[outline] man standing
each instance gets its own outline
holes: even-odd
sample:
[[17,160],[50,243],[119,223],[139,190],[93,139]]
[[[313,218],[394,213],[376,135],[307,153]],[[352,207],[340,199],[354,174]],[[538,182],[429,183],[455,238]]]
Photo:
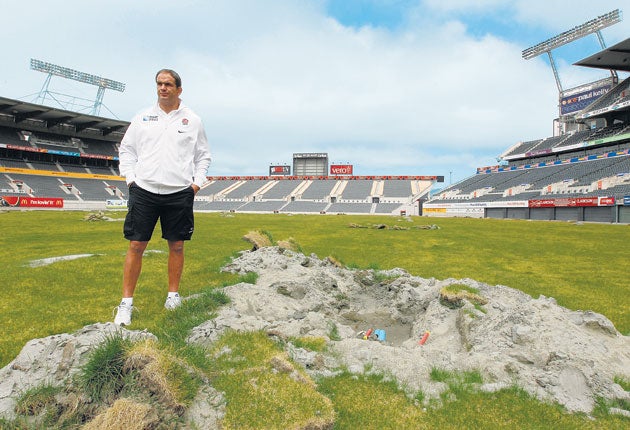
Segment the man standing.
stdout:
[[168,243],[168,295],[164,306],[169,310],[180,306],[179,285],[184,265],[184,241],[191,239],[194,227],[193,206],[195,195],[205,181],[211,158],[208,144],[202,120],[179,99],[182,92],[181,78],[174,70],[162,69],[156,75],[158,101],[155,105],[142,111],[133,118],[127,131],[120,144],[119,155],[120,174],[124,176],[129,187],[128,211],[124,225],[124,237],[129,240],[129,247],[125,258],[123,272],[122,301],[118,306],[114,322],[118,325],[130,325],[133,306],[133,296],[141,271],[143,255],[159,218],[161,224],[162,236]]

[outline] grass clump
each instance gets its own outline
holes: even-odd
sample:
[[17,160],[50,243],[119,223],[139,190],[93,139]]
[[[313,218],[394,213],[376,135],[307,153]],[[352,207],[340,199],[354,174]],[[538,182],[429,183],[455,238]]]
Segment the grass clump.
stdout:
[[[0,419],[0,428],[5,429],[18,429],[27,428],[29,427],[25,424],[29,422],[34,425],[38,425],[43,428],[48,428],[54,426],[60,419],[63,409],[56,397],[63,391],[63,387],[55,386],[47,383],[27,390],[18,398],[15,408],[15,413],[20,419],[10,425],[9,422],[4,423]],[[66,415],[66,419],[62,420],[69,424],[78,421]]]
[[[166,313],[161,313],[161,318],[154,332],[161,342],[171,346],[176,349],[180,350],[185,354],[190,354],[195,355],[195,348],[188,345],[186,340],[191,329],[211,318],[214,312],[221,306],[229,302],[228,296],[224,293],[213,288],[209,287],[204,290],[193,298],[183,300],[181,306]],[[204,361],[203,357],[200,357],[202,362]]]
[[430,408],[427,413],[427,420],[431,428],[445,428],[454,429],[458,428],[535,429],[547,429],[564,430],[585,429],[589,430],[604,429],[622,429],[627,428],[627,420],[622,417],[598,417],[596,421],[582,414],[570,414],[559,404],[541,402],[520,388],[515,386],[492,393],[464,390],[457,393],[457,401],[444,402],[440,408]]
[[180,359],[160,348],[156,342],[151,340],[137,342],[127,350],[125,364],[125,371],[129,373],[133,372],[136,378],[141,385],[154,395],[159,397],[161,403],[172,409],[181,411],[192,402],[201,384],[201,380],[197,373]]
[[420,429],[431,428],[425,421],[425,413],[416,405],[414,400],[407,397],[394,381],[385,379],[382,375],[375,374],[365,375],[356,375],[348,372],[344,372],[339,375],[331,378],[326,378],[318,381],[318,390],[332,400],[336,414],[335,429],[372,429],[376,430],[389,429]]
[[140,430],[154,428],[159,424],[159,418],[150,405],[132,399],[124,398],[116,400],[112,405],[103,412],[98,415],[91,421],[81,428],[85,430],[122,429],[130,430]]
[[296,347],[305,349],[316,352],[321,352],[325,351],[327,347],[327,343],[326,339],[322,337],[306,336],[307,337],[289,338],[290,342]]
[[442,402],[435,403],[434,401],[429,401],[429,404],[433,404],[435,407],[440,406],[444,403],[453,401],[460,400],[463,395],[476,392],[478,387],[484,382],[480,372],[476,370],[457,372],[450,371],[437,367],[433,367],[430,372],[429,375],[431,381],[438,382],[446,384],[447,388],[440,396]]
[[274,242],[272,237],[270,233],[266,231],[249,231],[242,239],[253,245],[253,250],[255,250],[266,247],[272,246]]
[[[595,405],[593,415],[599,418],[605,417],[611,419],[621,417],[620,413],[613,413],[612,409],[616,409],[618,411],[630,412],[630,404],[629,400],[616,398],[614,399],[608,399],[601,397],[597,397],[595,401]],[[625,417],[628,422],[630,422],[629,417]]]
[[244,274],[239,276],[238,282],[248,283],[254,285],[255,285],[259,276],[258,273],[254,272],[248,272]]
[[330,340],[335,341],[340,341],[341,337],[339,333],[337,325],[333,322],[329,322],[329,329],[328,336]]
[[396,275],[390,275],[384,272],[379,270],[374,272],[374,281],[378,283],[384,285],[388,284],[397,279],[399,277]]
[[582,413],[569,414],[563,406],[557,403],[542,402],[519,387],[514,386],[491,393],[481,392],[476,388],[484,382],[481,373],[476,370],[461,372],[453,372],[438,368],[432,368],[429,376],[432,381],[445,383],[448,388],[440,396],[441,402],[430,402],[426,417],[430,428],[512,428],[543,429],[550,428],[572,430],[577,428],[584,429],[620,429],[627,428],[628,419],[618,415],[612,415],[608,413],[609,408],[616,406],[599,400],[594,412],[595,421]]
[[22,394],[18,400],[15,408],[15,412],[20,415],[27,415],[31,416],[40,414],[55,403],[55,396],[61,391],[61,387],[56,387],[49,384],[43,384],[43,385],[29,389]]
[[437,367],[433,367],[431,370],[429,375],[431,380],[435,382],[443,382],[448,384],[452,388],[468,386],[474,384],[483,384],[483,379],[481,374],[478,370],[474,370],[459,372],[453,372]]
[[75,378],[68,380],[64,386],[55,387],[44,385],[27,391],[19,399],[15,410],[17,417],[13,422],[2,423],[2,428],[14,428],[18,429],[39,428],[53,429],[76,428],[89,421],[103,409],[126,393],[134,392],[136,384],[125,368],[126,353],[133,343],[119,333],[114,333],[104,338],[102,342],[92,350],[87,360]]
[[630,379],[620,376],[615,376],[614,378],[614,382],[621,386],[625,391],[630,392]]
[[380,265],[378,263],[374,262],[373,262],[369,264],[368,263],[367,269],[372,270],[376,272],[382,270]]
[[330,255],[325,258],[325,260],[326,262],[338,268],[344,268],[345,266],[343,262],[337,257],[332,255]]
[[330,400],[315,390],[313,382],[304,372],[293,365],[282,351],[281,347],[262,332],[228,332],[214,344],[210,354],[213,359],[212,385],[224,393],[227,401],[226,413],[222,424],[224,429],[261,429],[307,428],[318,429],[332,428],[334,420],[334,411]]
[[292,237],[288,238],[289,239],[278,241],[277,245],[281,248],[304,254],[304,251],[299,243]]
[[[630,412],[630,401],[626,399],[618,398],[610,399],[598,398],[596,402],[596,411],[601,415],[606,416],[610,415],[610,409],[615,408],[624,411]],[[622,387],[626,392],[630,392],[630,380],[624,377],[620,376],[615,376],[613,381]]]
[[[64,422],[90,422],[89,429],[104,428],[154,428],[157,423],[171,423],[176,426],[182,423],[182,416],[188,406],[192,404],[202,384],[208,381],[197,365],[204,369],[208,361],[203,348],[188,345],[185,340],[191,328],[210,318],[212,311],[229,300],[224,294],[210,289],[185,301],[181,306],[165,315],[160,332],[160,341],[150,340],[132,341],[118,332],[106,337],[102,343],[92,351],[76,380],[76,387],[68,387],[69,392],[75,389],[89,397],[89,401],[79,405],[72,420],[66,419],[62,416],[56,420],[48,420],[45,428],[65,428]],[[70,415],[66,409],[63,414]]]
[[480,295],[478,289],[462,284],[451,284],[440,289],[439,300],[441,304],[452,309],[461,308],[464,304],[466,300],[471,303],[476,307],[480,307],[487,304],[487,299]]
[[440,368],[434,367],[431,370],[429,375],[431,380],[435,382],[446,382],[451,376],[451,372],[448,371]]
[[125,385],[125,378],[126,372],[124,371],[126,352],[130,347],[132,343],[129,339],[122,337],[122,335],[115,333],[104,340],[92,353],[89,359],[83,367],[79,379],[79,385],[88,396],[97,402],[107,402],[114,398],[121,392]]

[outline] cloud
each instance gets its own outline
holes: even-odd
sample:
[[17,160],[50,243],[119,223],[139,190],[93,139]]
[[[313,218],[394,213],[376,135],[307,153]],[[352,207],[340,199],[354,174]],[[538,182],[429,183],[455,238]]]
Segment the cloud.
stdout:
[[[292,147],[317,151],[322,147],[350,145],[356,153],[381,153],[371,161],[376,166],[383,165],[382,156],[389,151],[404,151],[405,147],[467,149],[492,147],[498,150],[514,139],[514,120],[528,110],[535,116],[545,111],[547,122],[554,111],[544,108],[544,97],[553,96],[553,85],[541,64],[524,64],[518,47],[491,36],[478,41],[466,37],[462,26],[455,23],[426,32],[410,32],[396,34],[369,27],[357,29],[347,28],[327,19],[321,19],[310,27],[284,26],[253,40],[231,53],[229,62],[212,56],[200,59],[196,79],[202,79],[210,90],[210,98],[195,103],[205,103],[212,114],[208,117],[232,128],[240,128],[233,145],[247,147],[257,142],[269,152],[270,145],[290,154]],[[522,86],[525,82],[531,87],[524,96]],[[234,111],[241,113],[234,123]],[[225,137],[227,130],[220,130],[220,134]]]
[[[177,2],[112,0],[98,8],[91,2],[69,0],[63,3],[23,1],[4,6],[5,23],[0,33],[5,41],[20,33],[20,44],[8,44],[4,58],[10,60],[0,81],[0,95],[17,98],[38,90],[45,76],[27,70],[28,58],[33,57],[127,83],[125,94],[107,92],[104,102],[120,119],[129,119],[137,110],[155,101],[154,74],[161,67],[172,67],[183,75],[183,99],[203,117],[215,156],[211,174],[266,174],[268,163],[291,162],[292,152],[329,152],[331,160],[344,160],[359,165],[361,174],[443,174],[454,170],[460,179],[474,172],[475,166],[492,164],[495,157],[517,141],[550,136],[552,119],[557,115],[557,89],[545,58],[523,61],[520,51],[527,46],[516,32],[506,36],[489,25],[495,20],[511,21],[523,33],[534,27],[546,37],[591,18],[592,4],[585,11],[565,10],[574,16],[558,19],[559,2],[516,1],[506,4],[497,0],[474,2],[441,0],[390,2],[375,0],[376,7],[401,7],[393,16],[400,17],[399,25],[344,25],[327,13],[327,0],[277,0],[266,2],[239,0],[185,0]],[[560,61],[562,72],[576,69],[568,62]],[[81,93],[88,98],[96,89],[82,87]],[[69,83],[54,82],[64,88]]]
[[429,9],[433,11],[437,11],[443,13],[452,13],[467,14],[472,12],[481,13],[488,13],[489,10],[495,12],[499,9],[502,9],[510,6],[503,0],[477,0],[473,2],[466,0],[425,0],[419,2],[421,6]]

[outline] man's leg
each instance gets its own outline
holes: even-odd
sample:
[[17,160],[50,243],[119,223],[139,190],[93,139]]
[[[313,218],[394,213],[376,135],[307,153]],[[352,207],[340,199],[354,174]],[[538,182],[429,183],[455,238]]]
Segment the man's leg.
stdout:
[[160,214],[160,219],[162,227],[162,237],[167,240],[169,249],[168,264],[168,293],[165,308],[171,310],[180,306],[182,302],[178,292],[180,286],[180,282],[184,266],[184,242],[191,238],[194,227],[194,217],[193,213],[194,195],[194,189],[190,187],[182,191],[168,196],[168,202],[165,203]]
[[124,264],[123,273],[123,298],[129,298],[133,297],[142,266],[142,260],[143,254],[149,242],[141,241],[130,241]]
[[114,321],[115,325],[130,325],[133,307],[133,296],[141,270],[143,253],[147,246],[149,241],[130,241],[123,268],[123,297],[119,306],[117,306],[117,312]]
[[184,241],[169,241],[168,242],[169,249],[168,264],[168,292],[178,292],[184,265]]

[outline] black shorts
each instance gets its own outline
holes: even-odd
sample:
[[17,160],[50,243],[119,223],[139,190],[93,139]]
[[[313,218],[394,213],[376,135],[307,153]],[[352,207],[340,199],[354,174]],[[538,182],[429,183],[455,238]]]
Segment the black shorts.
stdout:
[[194,229],[193,205],[194,201],[194,189],[190,187],[182,191],[171,194],[155,194],[143,189],[136,184],[132,184],[129,189],[128,210],[123,229],[125,239],[136,241],[150,241],[159,217],[162,231],[162,238],[172,241],[190,240]]

